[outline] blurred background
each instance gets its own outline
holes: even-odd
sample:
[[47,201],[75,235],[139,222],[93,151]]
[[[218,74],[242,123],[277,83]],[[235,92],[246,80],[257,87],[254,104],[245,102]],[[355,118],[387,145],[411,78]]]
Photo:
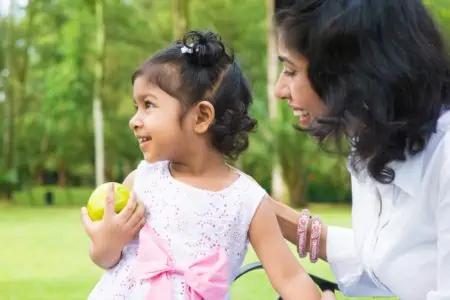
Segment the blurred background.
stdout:
[[[208,29],[219,33],[227,45],[234,49],[238,60],[252,83],[254,95],[253,114],[258,120],[258,130],[252,135],[249,149],[234,164],[252,176],[277,199],[297,208],[309,205],[314,212],[321,214],[327,223],[349,226],[351,197],[345,156],[331,155],[319,149],[309,137],[292,129],[297,120],[283,103],[274,98],[274,86],[280,70],[276,50],[276,41],[270,16],[283,3],[273,0],[0,0],[0,132],[0,300],[9,299],[84,299],[102,272],[90,262],[87,254],[88,242],[79,220],[79,210],[86,202],[94,187],[106,181],[122,181],[141,159],[140,151],[128,124],[133,111],[130,76],[142,61],[190,29]],[[232,289],[235,299],[274,299],[275,295],[262,272],[239,281]],[[450,0],[427,0],[428,4],[446,36],[450,35]],[[312,272],[328,279],[333,277],[325,264],[310,265],[305,259],[302,263]],[[257,260],[255,254],[250,251],[246,262]]]

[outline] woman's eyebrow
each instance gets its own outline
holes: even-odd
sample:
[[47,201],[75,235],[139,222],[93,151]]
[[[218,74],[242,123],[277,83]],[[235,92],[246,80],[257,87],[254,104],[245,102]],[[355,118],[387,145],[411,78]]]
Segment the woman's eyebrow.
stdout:
[[287,57],[279,55],[278,58],[279,61],[282,62],[286,62],[292,65],[295,65],[292,61],[287,58]]

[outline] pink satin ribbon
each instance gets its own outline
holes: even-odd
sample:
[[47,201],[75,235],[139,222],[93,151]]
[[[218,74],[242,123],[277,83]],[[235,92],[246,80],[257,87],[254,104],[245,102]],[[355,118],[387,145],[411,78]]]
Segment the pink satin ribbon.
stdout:
[[201,258],[186,268],[180,268],[174,265],[169,254],[162,243],[150,227],[146,226],[141,230],[139,240],[140,242],[136,265],[133,273],[138,280],[148,280],[151,284],[151,288],[145,300],[168,300],[172,299],[172,290],[170,280],[170,274],[178,274],[184,276],[187,295],[187,299],[192,300],[201,300],[224,299],[228,291],[228,282],[227,255],[224,249],[219,247],[211,254]]

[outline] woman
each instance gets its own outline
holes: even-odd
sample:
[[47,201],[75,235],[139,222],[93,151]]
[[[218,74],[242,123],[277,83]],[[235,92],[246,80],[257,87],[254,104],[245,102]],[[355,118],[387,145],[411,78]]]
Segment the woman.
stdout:
[[[316,138],[319,143],[325,140],[346,138],[350,141],[349,169],[351,173],[353,202],[352,215],[353,229],[347,229],[315,224],[313,231],[310,220],[304,228],[302,222],[309,219],[307,211],[301,215],[279,202],[273,202],[284,236],[297,246],[302,257],[310,248],[330,264],[341,290],[348,296],[395,296],[407,300],[437,300],[450,299],[450,64],[442,38],[422,2],[418,0],[303,0],[277,12],[276,21],[279,37],[279,57],[284,66],[276,88],[277,97],[285,100],[299,118],[299,127]],[[321,236],[316,241],[311,235]],[[317,254],[311,253],[314,262]]]

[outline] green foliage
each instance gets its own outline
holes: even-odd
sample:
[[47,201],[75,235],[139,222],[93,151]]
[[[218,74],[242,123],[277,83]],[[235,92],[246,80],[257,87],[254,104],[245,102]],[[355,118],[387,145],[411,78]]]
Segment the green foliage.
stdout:
[[18,182],[18,174],[17,169],[10,169],[0,168],[0,188],[1,186],[12,185],[16,185]]
[[[9,81],[20,85],[20,77],[26,75],[25,86],[15,86],[17,90],[23,91],[23,99],[18,99],[16,105],[15,132],[15,167],[17,176],[6,175],[6,170],[0,173],[2,182],[18,181],[24,187],[40,182],[42,171],[56,171],[67,176],[69,184],[81,184],[93,187],[94,157],[92,111],[93,69],[95,58],[95,0],[51,1],[29,0],[34,9],[18,8],[14,22],[13,73],[15,77]],[[349,201],[349,187],[345,157],[327,154],[320,150],[314,141],[306,135],[293,130],[292,126],[296,121],[284,103],[279,106],[280,114],[276,121],[269,121],[268,114],[266,78],[266,28],[267,24],[265,7],[260,0],[241,1],[237,0],[189,0],[189,29],[208,29],[217,31],[235,52],[236,56],[252,83],[254,95],[253,114],[259,122],[257,131],[251,135],[250,146],[236,164],[270,191],[273,162],[277,159],[283,165],[283,177],[290,185],[289,197],[293,205],[303,205],[304,201]],[[107,180],[121,180],[136,166],[141,156],[134,137],[128,126],[129,119],[133,113],[130,76],[142,61],[172,41],[172,22],[171,1],[155,1],[137,0],[119,1],[105,0],[106,50],[104,79],[101,93],[103,101],[107,176]],[[445,0],[427,0],[445,34],[450,34],[450,3]],[[5,79],[5,39],[0,39],[0,79]],[[0,16],[0,36],[6,36],[6,16]],[[5,92],[5,80],[0,80],[0,94]],[[0,101],[0,113],[3,118],[4,106]],[[0,122],[0,132],[4,133],[4,123]],[[2,136],[0,151],[4,148]]]

